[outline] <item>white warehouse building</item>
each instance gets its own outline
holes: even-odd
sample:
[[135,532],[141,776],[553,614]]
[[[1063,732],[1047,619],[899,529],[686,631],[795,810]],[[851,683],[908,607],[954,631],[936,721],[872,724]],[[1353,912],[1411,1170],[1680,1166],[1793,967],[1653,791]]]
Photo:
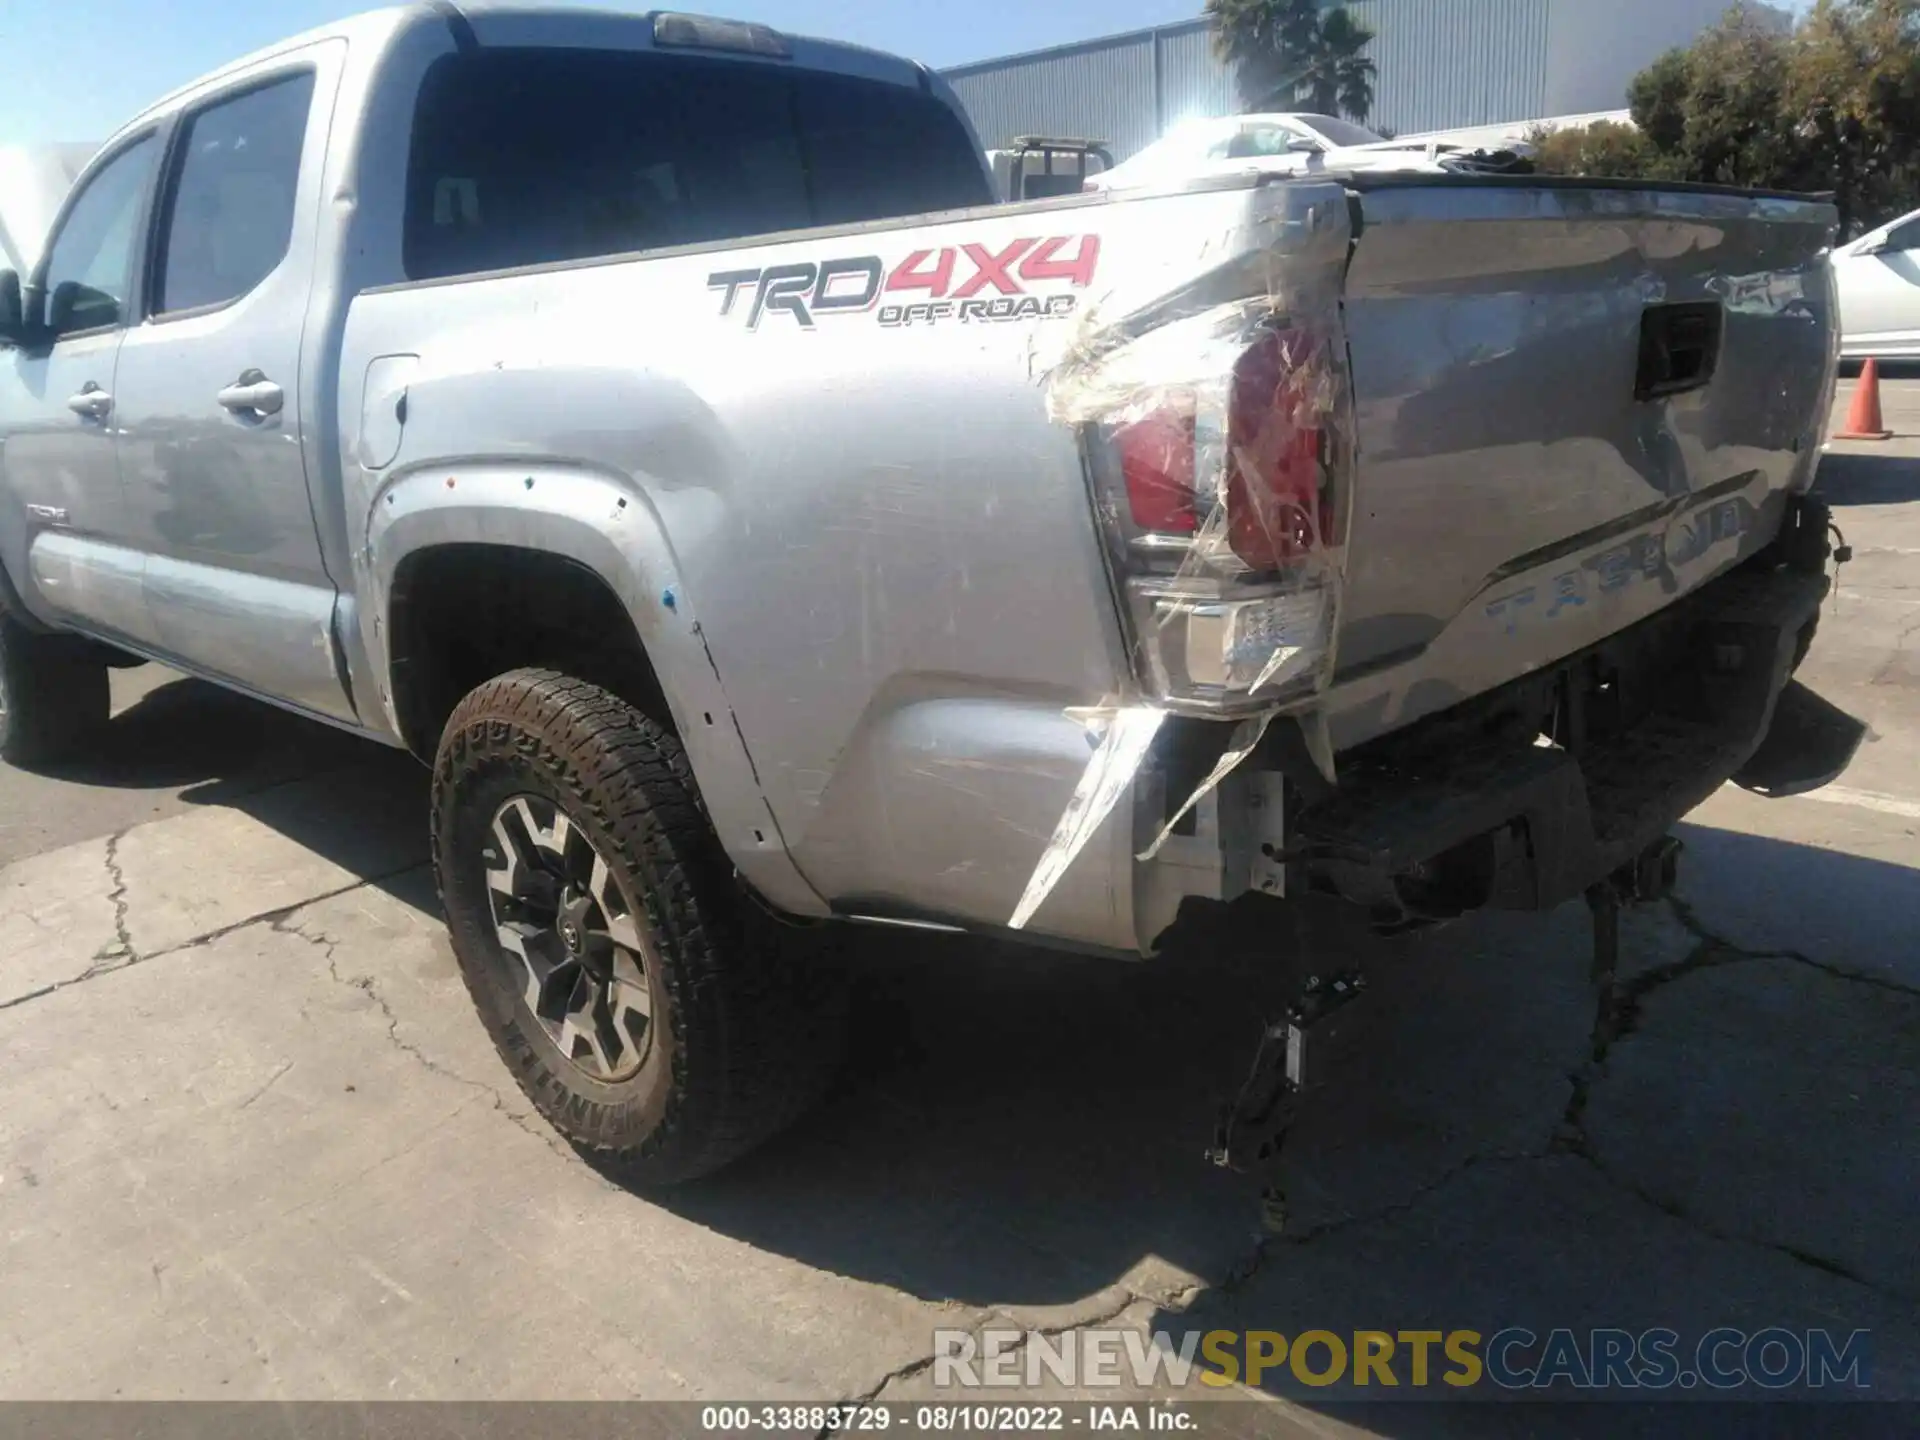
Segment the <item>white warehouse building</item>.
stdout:
[[[1629,81],[1664,51],[1688,44],[1726,12],[1730,0],[1350,0],[1346,8],[1377,36],[1368,52],[1378,68],[1370,125],[1407,135],[1623,109]],[[990,150],[1026,134],[1104,139],[1122,160],[1185,119],[1240,110],[1232,74],[1214,56],[1207,21],[1195,20],[961,66],[944,71]],[[1755,5],[1777,23],[1790,23],[1787,12]]]

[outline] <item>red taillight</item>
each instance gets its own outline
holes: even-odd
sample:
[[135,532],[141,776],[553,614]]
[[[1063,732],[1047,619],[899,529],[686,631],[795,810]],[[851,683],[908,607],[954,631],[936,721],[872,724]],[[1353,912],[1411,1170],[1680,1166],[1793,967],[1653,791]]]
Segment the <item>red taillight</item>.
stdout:
[[1181,713],[1236,717],[1322,690],[1331,679],[1343,555],[1338,548],[1346,518],[1343,480],[1352,455],[1341,425],[1349,390],[1338,357],[1344,344],[1338,309],[1282,319],[1269,299],[1255,295],[1127,335],[1102,335],[1095,353],[1056,372],[1048,387],[1049,415],[1080,427],[1108,561],[1122,601],[1143,694]]
[[1130,515],[1134,525],[1147,532],[1187,534],[1196,531],[1199,521],[1195,508],[1195,430],[1193,418],[1162,408],[1119,428],[1114,437],[1120,458]]
[[1300,331],[1269,331],[1242,355],[1234,368],[1229,417],[1229,452],[1226,482],[1229,542],[1235,554],[1254,570],[1270,570],[1313,550],[1320,543],[1321,433],[1314,404],[1318,369],[1312,340]]

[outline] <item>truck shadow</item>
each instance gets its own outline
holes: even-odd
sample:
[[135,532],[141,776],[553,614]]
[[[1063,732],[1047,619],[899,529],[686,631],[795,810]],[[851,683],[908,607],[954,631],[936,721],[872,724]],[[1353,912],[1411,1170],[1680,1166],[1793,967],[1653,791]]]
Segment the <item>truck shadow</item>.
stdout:
[[123,673],[151,686],[120,707],[99,743],[85,757],[47,766],[39,773],[83,784],[131,789],[172,789],[190,786],[195,803],[218,804],[335,767],[355,765],[380,750],[353,736],[277,709],[209,683],[150,666]]
[[58,804],[61,784],[173,793],[188,806],[222,806],[243,812],[306,848],[427,911],[435,909],[430,882],[422,890],[420,869],[426,865],[428,771],[408,754],[271,707],[196,679],[174,677],[157,669],[131,672],[143,692],[119,708],[106,732],[86,757],[40,768],[33,783],[47,783],[46,803]]
[[[1405,1142],[1426,1132],[1441,1143],[1470,1116],[1473,1092],[1500,1083],[1496,1068],[1512,1060],[1532,1088],[1565,1080],[1590,1027],[1583,951],[1545,948],[1489,1007],[1449,1007],[1437,979],[1465,931],[1387,943],[1363,934],[1339,909],[1291,908],[1253,901],[1190,925],[1153,964],[1129,964],[947,937],[909,940],[863,931],[852,944],[857,991],[852,1059],[836,1096],[800,1127],[721,1175],[663,1198],[665,1205],[714,1229],[838,1273],[895,1286],[925,1300],[1004,1308],[1070,1306],[1121,1282],[1144,1294],[1226,1283],[1252,1263],[1260,1244],[1258,1184],[1206,1162],[1220,1105],[1243,1081],[1265,1020],[1281,1014],[1304,975],[1364,963],[1374,988],[1362,1034],[1343,1064],[1340,1082],[1375,1104],[1356,1116],[1344,1101],[1331,1134],[1313,1114],[1296,1134],[1294,1199],[1304,1225],[1335,1217],[1367,1131],[1395,1135],[1395,1153],[1378,1157],[1409,1192],[1424,1174]],[[1379,1089],[1384,1072],[1398,1065],[1433,1103]],[[1472,997],[1488,1001],[1486,977],[1473,975]],[[1558,1024],[1542,1023],[1542,1005],[1564,1012]],[[1558,1109],[1539,1116],[1549,1134]]]
[[[835,1095],[797,1131],[715,1179],[665,1197],[666,1205],[707,1225],[820,1267],[896,1286],[923,1298],[979,1303],[1063,1304],[1112,1284],[1148,1252],[1214,1272],[1246,1244],[1258,1193],[1246,1182],[1206,1164],[1216,1101],[1243,1076],[1265,1014],[1278,1014],[1323,917],[1237,912],[1195,925],[1162,961],[1146,966],[951,937],[848,931],[846,948],[855,979],[851,1052]],[[1278,929],[1259,945],[1246,944],[1247,926]]]
[[[863,938],[855,961],[864,986],[856,1067],[832,1104],[733,1170],[655,1201],[703,1225],[815,1267],[1033,1325],[1066,1324],[1133,1296],[1157,1304],[1151,1324],[1167,1332],[1458,1329],[1669,1326],[1695,1338],[1718,1325],[1874,1330],[1877,1391],[1920,1387],[1913,1298],[1920,1295],[1920,1245],[1905,1222],[1920,1171],[1909,1119],[1920,1092],[1909,1061],[1920,1032],[1920,971],[1898,918],[1920,913],[1920,871],[1798,845],[1692,826],[1682,829],[1702,913],[1745,909],[1732,941],[1707,940],[1665,904],[1630,912],[1625,935],[1626,1032],[1594,1068],[1587,916],[1576,906],[1545,916],[1483,916],[1449,930],[1390,944],[1359,935],[1338,915],[1249,905],[1194,929],[1159,963],[1130,967],[973,943]],[[1263,1017],[1278,1014],[1301,971],[1337,969],[1363,956],[1374,985],[1369,1022],[1293,1135],[1287,1179],[1293,1214],[1283,1238],[1261,1237],[1253,1183],[1203,1162],[1216,1104],[1242,1077]],[[1465,1422],[1439,1408],[1376,1417],[1393,1433],[1451,1433]],[[1316,1405],[1327,1397],[1280,1374],[1262,1387]],[[1832,968],[1760,953],[1795,949]],[[1328,1414],[1370,1423],[1338,1404]]]

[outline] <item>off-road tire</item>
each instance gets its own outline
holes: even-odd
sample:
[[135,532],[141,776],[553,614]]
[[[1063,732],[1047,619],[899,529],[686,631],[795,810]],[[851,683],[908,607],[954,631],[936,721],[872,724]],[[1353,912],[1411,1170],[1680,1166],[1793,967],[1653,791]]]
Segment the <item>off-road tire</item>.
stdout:
[[0,758],[13,765],[37,765],[77,753],[97,739],[109,720],[111,707],[108,669],[93,645],[74,636],[32,632],[11,615],[0,614]]
[[[477,1009],[505,1063],[533,1104],[567,1139],[642,1186],[663,1186],[701,1176],[734,1160],[788,1124],[817,1099],[840,1056],[843,1012],[833,972],[746,897],[703,811],[684,751],[671,732],[599,686],[551,671],[522,669],[486,682],[459,702],[442,733],[433,776],[433,862],[456,956]],[[496,929],[487,876],[494,815],[517,793],[559,807],[605,862],[624,902],[651,932],[646,980],[652,996],[648,1046],[636,1075],[609,1084],[568,1061],[534,1015]]]

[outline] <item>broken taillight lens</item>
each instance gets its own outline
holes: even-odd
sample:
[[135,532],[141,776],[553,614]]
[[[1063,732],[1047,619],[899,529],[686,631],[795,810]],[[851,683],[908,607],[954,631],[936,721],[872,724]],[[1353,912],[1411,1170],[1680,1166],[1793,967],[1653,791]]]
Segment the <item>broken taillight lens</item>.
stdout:
[[1236,362],[1231,383],[1225,492],[1229,545],[1252,571],[1270,571],[1311,552],[1319,545],[1322,447],[1315,393],[1320,374],[1312,339],[1301,331],[1277,330],[1265,332]]
[[1192,534],[1199,526],[1195,492],[1195,427],[1193,418],[1163,407],[1117,429],[1115,436],[1129,511],[1133,524],[1143,531],[1153,533]]
[[1240,313],[1210,312],[1160,327],[1113,351],[1095,374],[1111,399],[1099,413],[1094,475],[1117,581],[1124,596],[1143,687],[1157,702],[1194,714],[1244,714],[1310,689],[1325,677],[1337,615],[1338,516],[1344,449],[1337,439],[1346,383],[1332,326],[1312,327],[1269,314],[1242,326]]

